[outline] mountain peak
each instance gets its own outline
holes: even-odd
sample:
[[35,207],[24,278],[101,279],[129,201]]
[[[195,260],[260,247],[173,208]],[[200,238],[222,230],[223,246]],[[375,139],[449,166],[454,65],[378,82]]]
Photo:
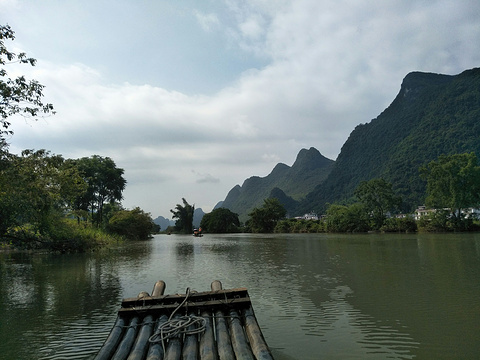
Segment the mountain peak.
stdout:
[[432,73],[414,71],[416,72],[411,72],[405,76],[402,82],[400,93],[404,98],[416,99],[420,93],[423,93],[423,91],[432,86],[442,85],[449,82],[453,80],[454,76]]
[[324,157],[315,147],[310,147],[310,149],[301,149],[296,158],[296,160],[292,166],[292,170],[299,170],[312,169],[316,168],[323,167],[333,162],[334,161]]

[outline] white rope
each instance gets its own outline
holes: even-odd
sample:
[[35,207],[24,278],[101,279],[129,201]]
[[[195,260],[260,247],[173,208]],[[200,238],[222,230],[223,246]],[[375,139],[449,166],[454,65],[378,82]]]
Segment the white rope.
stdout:
[[[165,340],[181,335],[190,335],[202,333],[205,329],[206,321],[203,317],[192,315],[177,317],[173,320],[174,315],[186,302],[190,293],[190,289],[187,287],[185,299],[175,309],[165,323],[161,324],[154,334],[149,338],[149,342],[154,343],[162,342],[163,349],[165,352]],[[192,326],[196,327],[189,329]]]

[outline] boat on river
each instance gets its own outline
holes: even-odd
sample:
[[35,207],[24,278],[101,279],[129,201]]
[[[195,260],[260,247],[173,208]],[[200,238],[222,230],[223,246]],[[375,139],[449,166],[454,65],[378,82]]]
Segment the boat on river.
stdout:
[[151,295],[142,291],[137,297],[123,299],[113,328],[95,358],[97,360],[124,359],[132,360],[179,359],[206,359],[210,360],[225,359],[237,359],[268,360],[273,358],[259,326],[246,288],[223,289],[220,281],[216,280],[211,283],[211,291],[199,292],[187,288],[184,294],[164,295],[166,284],[162,281],[157,281]]

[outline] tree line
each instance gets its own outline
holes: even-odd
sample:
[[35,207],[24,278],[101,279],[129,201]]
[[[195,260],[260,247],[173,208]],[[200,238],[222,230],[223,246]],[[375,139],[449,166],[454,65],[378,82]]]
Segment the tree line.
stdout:
[[59,155],[54,155],[45,150],[25,150],[19,155],[11,154],[3,141],[0,157],[0,238],[8,240],[9,244],[30,248],[46,248],[63,251],[81,251],[94,246],[103,241],[112,240],[110,235],[119,235],[131,239],[143,239],[158,230],[149,214],[138,208],[127,210],[121,206],[122,193],[126,185],[123,169],[119,168],[111,158],[95,155],[78,159],[65,159]]

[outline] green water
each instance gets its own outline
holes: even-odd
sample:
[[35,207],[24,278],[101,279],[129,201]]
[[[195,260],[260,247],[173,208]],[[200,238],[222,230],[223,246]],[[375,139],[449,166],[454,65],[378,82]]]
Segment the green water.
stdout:
[[184,293],[187,287],[200,291],[208,290],[212,281],[219,278],[225,288],[247,287],[265,337],[276,359],[480,359],[480,234],[424,235],[333,235],[327,234],[261,235],[234,235],[220,236],[208,234],[202,237],[159,235],[150,241],[129,243],[90,254],[56,255],[48,254],[0,253],[0,359],[91,359],[101,346],[113,324],[122,298],[135,296],[141,291],[151,291],[156,280],[163,280],[167,283],[166,293]]

